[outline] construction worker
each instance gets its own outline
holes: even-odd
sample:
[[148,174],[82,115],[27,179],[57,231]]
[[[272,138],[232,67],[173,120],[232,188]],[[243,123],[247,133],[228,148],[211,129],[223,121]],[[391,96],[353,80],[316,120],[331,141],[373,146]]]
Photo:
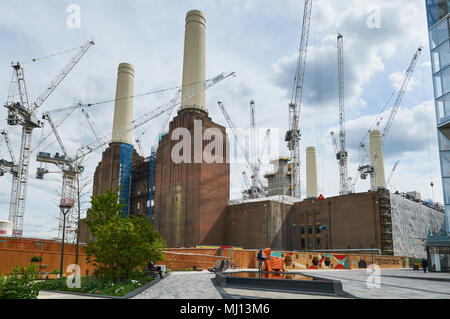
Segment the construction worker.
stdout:
[[258,271],[261,272],[262,272],[262,268],[263,262],[265,259],[263,256],[262,251],[261,249],[258,253],[257,257],[258,261]]

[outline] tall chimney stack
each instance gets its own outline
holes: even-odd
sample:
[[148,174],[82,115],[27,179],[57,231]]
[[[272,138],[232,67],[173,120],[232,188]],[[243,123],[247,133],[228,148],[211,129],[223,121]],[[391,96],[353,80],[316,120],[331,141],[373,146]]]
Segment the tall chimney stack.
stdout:
[[316,155],[316,151],[315,147],[308,147],[306,150],[306,184],[307,182],[306,189],[306,198],[318,198],[318,187],[317,170]]
[[375,168],[375,173],[371,175],[371,190],[375,191],[381,188],[386,188],[386,184],[384,168],[383,152],[382,141],[382,136],[380,130],[375,130],[370,132],[370,156],[371,166]]
[[112,137],[112,143],[120,143],[131,144],[133,143],[132,136],[132,130],[131,130],[133,118],[133,98],[129,98],[134,95],[134,68],[131,64],[125,63],[121,63],[118,68],[117,84],[116,89],[116,99],[115,104]]
[[205,81],[205,69],[206,47],[206,19],[204,14],[198,10],[192,10],[187,13],[186,17],[185,36],[184,53],[182,89],[182,99],[181,108],[184,109],[192,108],[201,110],[206,112],[206,108],[205,91],[200,92],[194,96],[191,96],[200,88],[199,84]]

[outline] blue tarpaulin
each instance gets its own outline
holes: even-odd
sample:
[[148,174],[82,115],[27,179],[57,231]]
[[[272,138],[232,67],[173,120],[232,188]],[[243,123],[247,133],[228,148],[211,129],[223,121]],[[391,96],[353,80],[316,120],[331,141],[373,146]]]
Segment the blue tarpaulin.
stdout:
[[125,205],[124,210],[127,216],[129,213],[130,194],[131,188],[131,171],[132,149],[132,145],[128,144],[121,144],[120,159],[120,166],[119,183],[120,189],[119,194],[120,200],[124,202]]
[[155,168],[156,156],[156,152],[154,148],[152,148],[152,152],[150,158],[150,163],[149,186],[148,199],[149,203],[148,204],[148,219],[149,221],[153,221],[153,209],[154,211],[153,203],[154,191],[153,193],[154,183],[154,176]]

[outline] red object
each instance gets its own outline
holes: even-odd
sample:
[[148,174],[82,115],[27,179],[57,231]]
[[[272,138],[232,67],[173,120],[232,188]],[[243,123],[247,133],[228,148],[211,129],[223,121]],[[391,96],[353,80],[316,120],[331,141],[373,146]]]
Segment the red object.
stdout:
[[431,183],[431,187],[434,187],[434,183],[432,181]]
[[324,198],[323,194],[320,194],[318,198],[318,200],[322,200],[320,201],[325,200],[325,196]]

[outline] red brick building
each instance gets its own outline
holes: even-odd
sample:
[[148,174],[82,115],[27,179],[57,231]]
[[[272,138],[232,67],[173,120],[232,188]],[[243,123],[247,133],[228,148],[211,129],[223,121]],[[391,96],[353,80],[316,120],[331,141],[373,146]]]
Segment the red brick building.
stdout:
[[[155,178],[155,215],[154,222],[155,228],[160,232],[168,247],[193,247],[197,245],[216,244],[223,242],[225,235],[225,211],[229,199],[230,177],[230,167],[227,157],[227,141],[225,128],[213,122],[206,112],[198,109],[181,109],[170,124],[169,133],[162,138],[159,144],[156,161]],[[179,140],[172,140],[172,133],[178,128],[184,128],[188,130],[192,138],[189,142],[191,152],[189,157],[190,163],[183,162],[176,165],[172,158],[172,151]],[[222,151],[221,160],[214,163],[207,163],[202,155],[205,149],[214,139],[222,149],[215,152]],[[205,132],[212,128],[217,129],[221,134],[205,140]],[[201,123],[201,137],[194,133],[195,127]],[[189,152],[189,149],[183,149],[182,152]],[[195,162],[200,158],[200,162]]]

